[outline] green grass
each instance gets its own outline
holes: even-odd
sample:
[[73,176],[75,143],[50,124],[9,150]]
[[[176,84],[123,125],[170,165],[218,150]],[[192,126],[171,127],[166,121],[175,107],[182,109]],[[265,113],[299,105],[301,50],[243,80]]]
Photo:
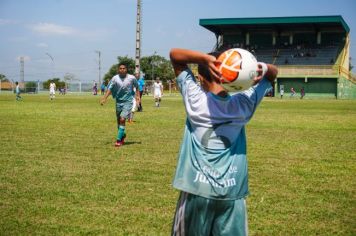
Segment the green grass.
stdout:
[[[135,114],[135,123],[127,126],[127,144],[118,150],[113,147],[116,134],[116,125],[113,100],[104,106],[99,106],[99,97],[84,95],[57,96],[56,101],[50,101],[46,95],[24,95],[24,102],[14,102],[15,95],[0,94],[0,235],[76,235],[80,234],[105,235],[169,235],[178,192],[172,188],[171,184],[175,169],[177,155],[183,131],[185,116],[180,96],[165,97],[160,108],[155,108],[152,97],[143,97],[144,112]],[[248,203],[249,230],[251,235],[356,235],[355,175],[356,171],[356,101],[324,100],[281,100],[268,98],[263,101],[247,128],[250,187]]]

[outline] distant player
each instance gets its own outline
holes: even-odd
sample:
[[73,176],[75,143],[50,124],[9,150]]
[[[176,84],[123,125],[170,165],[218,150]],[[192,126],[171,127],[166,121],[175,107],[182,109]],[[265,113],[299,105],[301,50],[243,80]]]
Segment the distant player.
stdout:
[[104,83],[102,83],[100,88],[101,90],[101,95],[104,95],[105,94],[106,84],[105,86],[105,81],[102,82]]
[[[257,84],[245,91],[230,95],[219,82],[220,74],[216,66],[217,61],[215,56],[184,49],[171,49],[170,56],[176,77],[187,115],[183,139],[178,156],[178,162],[173,186],[181,191],[177,206],[171,235],[247,235],[247,219],[245,198],[248,194],[248,175],[246,149],[245,124],[252,118],[256,108],[265,95],[272,88],[271,83],[276,78],[277,70],[275,66],[262,63],[256,68],[258,75],[253,81]],[[188,65],[192,63],[198,64],[198,77],[201,83],[200,87]]]
[[140,73],[136,73],[135,75],[137,80],[138,80],[139,89],[140,97],[140,104],[137,105],[138,111],[139,112],[143,111],[142,104],[142,96],[145,89],[145,81],[143,76],[140,77]]
[[131,111],[129,115],[128,121],[130,125],[132,122],[133,124],[134,114],[136,112],[137,108],[137,104],[135,95],[136,93],[136,89],[134,86],[132,93],[133,93],[133,97],[132,102],[133,103]]
[[56,84],[52,81],[49,86],[50,95],[50,99],[52,100],[56,98],[55,97]]
[[281,86],[280,89],[280,98],[283,99],[284,91],[284,87]]
[[15,82],[16,86],[15,90],[16,94],[16,100],[18,101],[22,100],[22,97],[20,95],[21,91],[20,90],[19,84],[16,80],[16,84]]
[[158,107],[160,106],[161,99],[163,94],[163,86],[159,79],[159,77],[157,77],[156,80],[153,85],[153,94],[155,101],[155,106]]
[[[107,90],[100,102],[102,106],[106,101],[108,96],[111,94],[116,101],[116,112],[118,132],[117,136],[117,140],[115,143],[115,147],[121,147],[124,143],[126,135],[125,127],[126,121],[129,117],[133,106],[133,97],[136,96],[136,102],[139,103],[140,99],[136,77],[132,75],[127,73],[127,66],[123,63],[119,63],[118,68],[118,75],[115,75],[110,81],[107,87]],[[133,88],[137,89],[134,96],[133,92]]]

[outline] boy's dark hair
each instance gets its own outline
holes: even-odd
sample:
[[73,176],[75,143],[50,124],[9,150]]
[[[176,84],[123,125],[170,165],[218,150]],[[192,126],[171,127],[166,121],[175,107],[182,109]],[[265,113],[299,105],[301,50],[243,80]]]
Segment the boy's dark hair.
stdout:
[[123,62],[120,62],[118,65],[118,67],[122,66],[122,65],[126,67],[127,69],[127,64]]
[[16,80],[15,84],[18,85],[18,82]]
[[[198,73],[206,79],[207,81],[212,82],[212,80],[208,67],[205,65],[199,64],[198,67]],[[222,52],[223,51],[216,51],[208,53],[208,55],[211,55],[217,58],[219,57]]]

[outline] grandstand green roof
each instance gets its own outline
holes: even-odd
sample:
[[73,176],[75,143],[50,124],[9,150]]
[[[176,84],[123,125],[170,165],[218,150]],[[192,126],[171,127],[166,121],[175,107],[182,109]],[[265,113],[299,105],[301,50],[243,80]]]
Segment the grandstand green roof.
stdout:
[[350,31],[349,27],[344,20],[341,15],[335,15],[333,16],[311,16],[289,17],[274,17],[252,18],[229,18],[207,19],[200,19],[199,24],[204,27],[216,34],[220,34],[224,29],[237,29],[260,28],[280,28],[291,29],[288,27],[313,27],[313,28],[322,26],[331,27],[336,27],[342,30],[347,33]]

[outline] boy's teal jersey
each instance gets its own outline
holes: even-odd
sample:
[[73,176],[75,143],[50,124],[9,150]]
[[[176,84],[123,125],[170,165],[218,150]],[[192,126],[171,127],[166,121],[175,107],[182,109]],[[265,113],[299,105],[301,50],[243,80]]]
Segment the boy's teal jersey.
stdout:
[[133,91],[134,86],[137,90],[138,88],[138,84],[136,79],[134,75],[127,74],[125,78],[121,79],[119,75],[115,75],[110,81],[108,85],[108,88],[111,92],[114,99],[115,98],[117,103],[124,103],[128,102],[132,104],[133,96],[134,98]]
[[177,78],[177,82],[184,101],[187,117],[183,140],[180,150],[176,173],[173,183],[174,187],[180,190],[211,199],[233,200],[242,198],[248,194],[248,174],[246,154],[246,148],[245,125],[251,118],[257,106],[264,96],[271,88],[270,83],[266,78],[253,87],[245,91],[223,98],[205,91],[196,83],[195,78],[191,71],[187,69],[180,74]]

